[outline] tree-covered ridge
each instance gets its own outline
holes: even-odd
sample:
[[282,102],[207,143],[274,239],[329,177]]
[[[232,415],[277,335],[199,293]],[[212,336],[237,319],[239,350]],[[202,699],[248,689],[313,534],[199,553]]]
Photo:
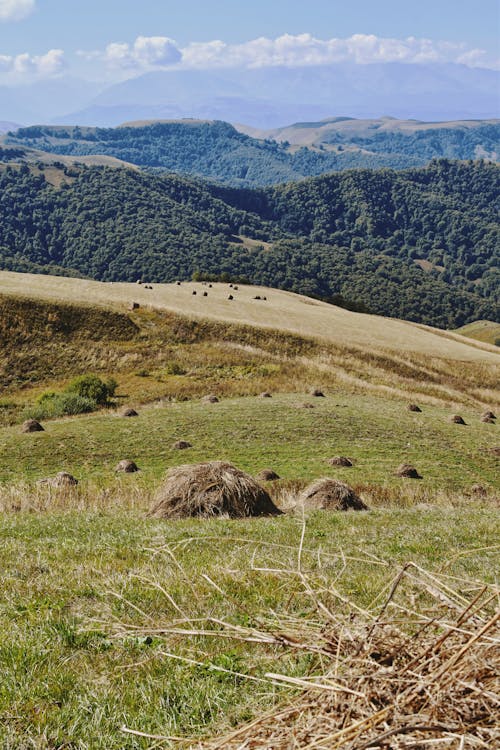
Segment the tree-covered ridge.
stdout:
[[[498,319],[498,205],[500,168],[490,164],[439,161],[426,168],[401,172],[354,170],[272,188],[257,190],[235,190],[176,176],[153,175],[131,170],[98,167],[71,169],[59,189],[26,167],[5,167],[0,173],[0,256],[3,269],[77,273],[101,280],[134,280],[140,277],[159,282],[190,278],[195,273],[243,279],[308,294],[373,312],[445,327],[456,327],[477,318]],[[424,262],[424,271],[415,261]]]
[[102,128],[34,126],[19,129],[15,134],[10,133],[5,142],[65,156],[106,155],[146,168],[208,178],[235,186],[265,186],[355,167],[379,168],[384,167],[402,168],[426,163],[423,159],[414,158],[410,153],[405,155],[348,151],[337,153],[307,148],[293,149],[272,140],[259,140],[239,132],[230,124],[223,122],[206,122],[194,121],[190,123],[183,122],[155,123],[143,126],[123,126],[116,128]]

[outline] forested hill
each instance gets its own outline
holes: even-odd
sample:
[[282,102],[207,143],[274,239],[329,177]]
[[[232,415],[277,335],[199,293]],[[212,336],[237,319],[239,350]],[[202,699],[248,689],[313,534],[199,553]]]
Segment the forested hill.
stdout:
[[424,168],[405,171],[352,170],[277,187],[257,190],[235,190],[176,176],[154,175],[132,170],[95,167],[65,169],[55,187],[45,179],[44,172],[27,167],[4,166],[0,171],[0,255],[2,269],[87,275],[96,279],[170,281],[202,274],[247,279],[256,283],[293,290],[378,313],[445,327],[457,327],[475,319],[498,320],[498,275],[500,168],[491,164],[441,161]]
[[278,132],[293,138],[294,132],[314,134],[304,147],[270,139],[257,139],[238,131],[229,123],[214,121],[191,121],[161,122],[106,128],[51,126],[34,126],[21,129],[4,137],[4,144],[11,148],[30,148],[76,158],[88,155],[106,155],[146,168],[204,177],[234,186],[265,186],[351,168],[403,168],[426,165],[432,158],[443,156],[464,159],[476,158],[481,155],[496,158],[500,152],[500,122],[477,123],[466,125],[447,123],[440,127],[421,127],[418,131],[397,129],[398,120],[391,126],[384,121],[383,127],[361,121],[338,122],[348,118],[337,118],[333,124],[305,123]]

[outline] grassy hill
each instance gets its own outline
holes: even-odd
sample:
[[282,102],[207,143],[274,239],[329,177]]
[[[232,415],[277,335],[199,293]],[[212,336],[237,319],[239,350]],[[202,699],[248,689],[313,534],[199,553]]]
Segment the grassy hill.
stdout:
[[475,321],[460,328],[456,332],[463,336],[498,346],[500,341],[500,324],[486,320],[481,320],[479,321]]
[[[339,659],[340,649],[322,646],[338,623],[344,635],[359,627],[372,655],[372,623],[392,619],[410,645],[425,616],[436,638],[442,637],[441,621],[468,609],[480,623],[478,602],[496,595],[494,576],[498,566],[498,426],[479,421],[484,406],[497,410],[498,354],[495,347],[410,323],[355,313],[284,291],[243,285],[189,283],[141,285],[1,272],[0,277],[0,541],[0,632],[1,638],[0,745],[50,749],[70,744],[83,750],[133,750],[148,746],[212,749],[211,736],[227,747],[225,735],[273,710],[288,710],[301,697],[304,681],[318,681]],[[277,518],[231,521],[226,519],[165,521],[145,516],[167,469],[179,463],[226,459],[252,474],[271,466],[282,478],[266,486],[286,514]],[[19,424],[44,389],[61,389],[73,375],[84,371],[114,377],[119,381],[114,406],[86,415],[44,421],[45,432],[23,435]],[[298,493],[309,481],[325,474],[349,482],[371,507],[367,513],[291,512]],[[64,469],[80,479],[77,487],[58,489],[37,482]],[[410,481],[394,475],[402,461],[416,464],[423,479]],[[136,461],[142,471],[120,476],[114,468],[125,457]],[[326,459],[345,454],[355,461],[352,468],[331,467]],[[133,404],[140,415],[132,420],[120,417],[121,407]],[[217,392],[220,403],[202,403],[200,395]],[[459,411],[467,425],[452,424],[448,418]],[[182,452],[173,448],[179,438],[193,445]],[[409,400],[420,403],[421,413],[407,411]],[[325,398],[310,396],[312,386],[323,388]],[[349,679],[349,659],[336,679]],[[316,693],[312,715],[322,709]],[[273,398],[258,397],[265,388]]]
[[498,318],[498,198],[500,169],[492,165],[441,161],[424,169],[399,172],[352,170],[265,190],[235,190],[176,176],[151,175],[128,169],[10,165],[0,168],[1,204],[0,258],[4,270],[62,273],[112,281],[131,281],[143,277],[159,282],[203,276],[216,279],[245,279],[253,283],[284,288],[350,307],[444,327],[456,327],[476,319]]

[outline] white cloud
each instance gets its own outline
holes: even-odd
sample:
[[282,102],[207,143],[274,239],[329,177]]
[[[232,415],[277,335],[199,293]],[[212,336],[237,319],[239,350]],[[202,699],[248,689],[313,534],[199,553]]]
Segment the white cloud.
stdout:
[[215,67],[254,67],[286,66],[293,67],[328,64],[340,62],[351,62],[361,64],[396,62],[411,63],[442,62],[460,62],[470,65],[488,65],[487,55],[481,50],[468,50],[466,45],[409,37],[405,39],[382,38],[374,35],[356,34],[348,38],[334,38],[327,40],[320,40],[307,33],[294,36],[286,34],[274,39],[262,37],[245,43],[233,45],[218,41],[203,43],[192,43],[182,50],[182,66],[192,68]]
[[33,56],[28,53],[24,53],[14,56],[0,55],[0,73],[8,74],[13,78],[21,80],[26,77],[31,78],[47,78],[56,75],[62,71],[65,66],[64,51],[60,49],[51,49],[46,54]]
[[35,7],[35,0],[0,0],[0,22],[11,21],[17,21],[22,19],[31,14]]
[[[112,67],[125,68],[136,68],[143,69],[159,67],[167,67],[181,61],[182,55],[175,42],[167,37],[158,36],[150,37],[138,36],[133,44],[123,43],[112,43],[107,46],[103,54],[97,55]],[[90,57],[96,57],[95,53],[90,53]]]

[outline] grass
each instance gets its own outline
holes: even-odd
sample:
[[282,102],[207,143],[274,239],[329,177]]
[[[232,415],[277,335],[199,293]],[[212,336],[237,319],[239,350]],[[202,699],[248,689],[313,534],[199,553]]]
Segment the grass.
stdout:
[[487,320],[480,320],[466,325],[456,330],[456,332],[464,336],[483,342],[494,345],[500,341],[500,324]]

